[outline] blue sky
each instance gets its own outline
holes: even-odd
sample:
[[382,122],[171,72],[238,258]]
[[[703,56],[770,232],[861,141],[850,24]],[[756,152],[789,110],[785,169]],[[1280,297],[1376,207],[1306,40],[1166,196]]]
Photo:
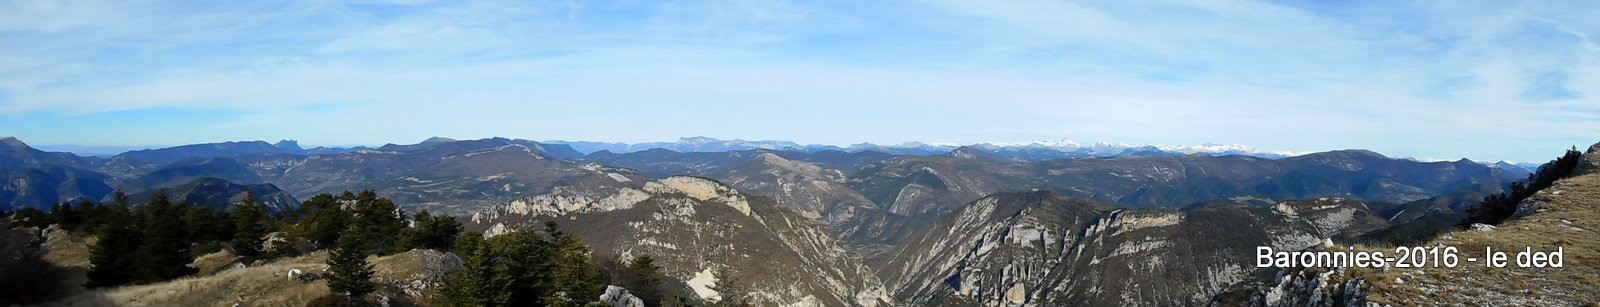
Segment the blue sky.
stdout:
[[473,2],[441,1],[297,2],[0,0],[0,132],[38,145],[168,145],[229,140],[299,139],[305,145],[411,143],[433,135],[461,138],[504,137],[631,142],[669,140],[684,136],[784,140],[821,144],[1055,140],[1179,144],[1224,143],[1295,152],[1366,147],[1389,155],[1449,159],[1545,161],[1567,147],[1600,140],[1600,6],[1578,2],[1230,1],[543,1]]

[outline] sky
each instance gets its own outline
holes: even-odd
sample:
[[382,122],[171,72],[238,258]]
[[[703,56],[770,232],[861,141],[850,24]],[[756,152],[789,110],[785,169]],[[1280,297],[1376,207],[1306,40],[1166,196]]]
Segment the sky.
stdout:
[[430,136],[642,142],[701,136],[823,144],[930,142],[1108,141],[1138,144],[1240,144],[1275,150],[1304,151],[1363,148],[1394,156],[1447,159],[1546,161],[1568,148],[1600,142],[1600,11],[1598,5],[1577,2],[1237,1],[575,1],[200,1],[0,0],[0,133],[37,145],[160,146],[233,140],[298,139],[303,146],[414,143]]

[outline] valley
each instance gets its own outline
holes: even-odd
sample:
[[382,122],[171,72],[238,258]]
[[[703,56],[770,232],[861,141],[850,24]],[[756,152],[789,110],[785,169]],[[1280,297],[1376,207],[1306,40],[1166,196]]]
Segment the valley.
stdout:
[[1194,305],[1274,281],[1277,271],[1253,267],[1249,257],[1258,245],[1287,250],[1426,239],[1443,230],[1477,199],[1529,174],[1493,164],[1469,161],[1421,162],[1355,150],[1277,156],[1125,150],[1112,155],[1033,148],[962,146],[943,153],[830,148],[661,145],[686,151],[605,146],[585,155],[567,144],[500,138],[469,140],[432,138],[416,144],[360,148],[300,149],[294,142],[232,142],[135,151],[103,159],[40,151],[8,137],[3,157],[6,187],[0,197],[9,213],[27,207],[48,211],[56,203],[107,202],[119,188],[136,204],[149,201],[151,192],[161,189],[181,204],[229,210],[248,192],[270,212],[293,212],[310,195],[370,189],[408,212],[421,210],[457,216],[468,231],[492,237],[554,221],[583,240],[595,257],[653,256],[671,288],[697,302],[715,302],[730,293],[712,286],[730,278],[741,283],[738,295],[758,304],[849,306],[944,305]]

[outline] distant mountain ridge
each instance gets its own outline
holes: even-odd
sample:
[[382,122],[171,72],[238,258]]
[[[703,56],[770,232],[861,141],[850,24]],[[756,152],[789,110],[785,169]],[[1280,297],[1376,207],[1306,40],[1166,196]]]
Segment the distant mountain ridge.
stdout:
[[728,293],[746,293],[758,304],[852,306],[921,305],[1196,305],[1240,286],[1273,281],[1272,270],[1255,269],[1240,255],[1264,244],[1291,251],[1324,244],[1412,235],[1458,218],[1459,207],[1522,177],[1511,164],[1393,158],[1367,150],[1341,150],[1282,157],[1259,157],[1228,146],[1193,148],[1112,145],[934,145],[914,143],[891,146],[812,147],[779,141],[756,143],[697,138],[628,153],[603,149],[586,154],[568,144],[504,138],[461,140],[436,136],[416,143],[315,153],[291,141],[196,144],[96,159],[36,150],[15,139],[0,140],[0,206],[9,209],[80,199],[104,201],[114,187],[123,187],[137,203],[162,189],[176,202],[227,210],[249,191],[275,212],[296,208],[295,197],[371,189],[405,209],[463,216],[469,230],[491,236],[559,220],[562,230],[581,235],[597,256],[651,255],[670,281],[703,302]]
[[585,154],[603,151],[621,154],[657,149],[665,149],[680,152],[717,152],[765,149],[770,150],[813,152],[832,150],[850,152],[873,151],[901,155],[942,155],[963,147],[970,147],[1004,156],[1029,157],[1025,160],[1086,157],[1103,157],[1129,155],[1181,155],[1199,153],[1218,155],[1246,155],[1267,158],[1280,158],[1305,154],[1301,152],[1271,151],[1240,145],[1205,144],[1199,145],[1140,145],[1108,142],[1080,143],[1066,140],[1019,143],[990,142],[969,144],[908,142],[899,144],[884,145],[869,143],[860,143],[842,147],[838,146],[814,144],[803,145],[792,141],[772,140],[751,141],[736,139],[726,140],[707,137],[685,137],[673,142],[650,142],[632,143],[548,140],[543,143],[570,145],[574,149]]
[[199,159],[223,157],[236,157],[248,155],[266,155],[289,154],[297,155],[338,153],[364,149],[364,147],[338,148],[328,147],[318,147],[310,149],[303,149],[295,140],[281,140],[275,143],[268,143],[264,141],[234,141],[215,143],[194,144],[163,148],[135,150],[112,156],[111,161],[126,160],[132,162],[154,164],[165,164],[187,159]]

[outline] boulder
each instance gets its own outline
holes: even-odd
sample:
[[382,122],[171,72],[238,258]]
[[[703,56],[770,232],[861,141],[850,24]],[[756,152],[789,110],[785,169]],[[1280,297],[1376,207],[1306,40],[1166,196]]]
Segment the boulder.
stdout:
[[1597,143],[1589,148],[1580,160],[1572,176],[1578,176],[1600,172],[1600,143]]
[[1481,231],[1492,230],[1496,228],[1496,226],[1480,223],[1475,223],[1470,226],[1470,231]]
[[599,299],[604,303],[612,307],[645,307],[643,300],[633,295],[626,289],[622,287],[611,285],[606,286],[605,293],[601,295]]

